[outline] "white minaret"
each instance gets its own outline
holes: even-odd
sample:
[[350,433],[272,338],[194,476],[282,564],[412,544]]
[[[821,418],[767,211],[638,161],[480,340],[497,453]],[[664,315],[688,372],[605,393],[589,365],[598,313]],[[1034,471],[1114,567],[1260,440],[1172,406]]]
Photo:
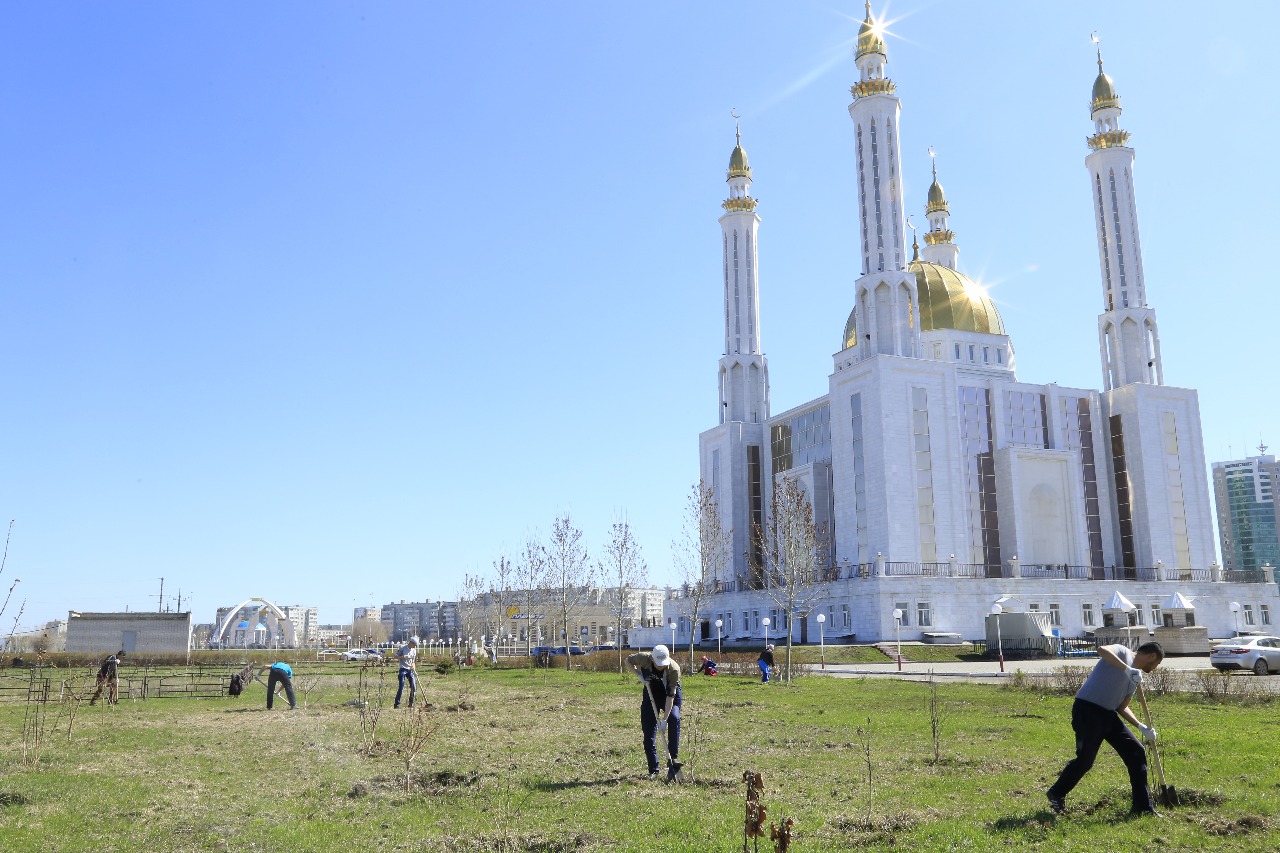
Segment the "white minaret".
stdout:
[[954,242],[954,234],[948,227],[949,207],[938,179],[937,179],[936,158],[933,165],[933,181],[929,188],[926,207],[926,216],[929,227],[924,237],[926,245],[920,254],[923,260],[945,266],[953,270],[957,269],[958,247]]
[[1095,214],[1105,309],[1099,318],[1099,340],[1106,391],[1134,383],[1163,384],[1158,328],[1154,310],[1147,305],[1133,183],[1134,150],[1127,146],[1129,133],[1119,128],[1120,100],[1110,77],[1104,73],[1100,49],[1098,53],[1098,74],[1093,87],[1091,110],[1096,132],[1087,140],[1092,151],[1084,160],[1090,176],[1092,203]]
[[859,353],[862,358],[877,354],[919,356],[918,296],[915,275],[906,270],[905,220],[900,165],[899,123],[901,107],[892,81],[886,77],[886,47],[868,1],[855,52],[860,81],[850,89],[854,99],[848,110],[855,126],[855,151],[857,164],[862,273],[856,284],[855,311]]
[[759,317],[759,293],[757,237],[760,218],[755,212],[757,201],[750,196],[751,170],[737,130],[735,147],[731,155],[727,178],[729,196],[722,204],[725,212],[720,218],[723,242],[724,318],[724,354],[719,363],[719,393],[720,423],[732,422],[763,423],[769,416],[769,392],[767,362],[761,351]]

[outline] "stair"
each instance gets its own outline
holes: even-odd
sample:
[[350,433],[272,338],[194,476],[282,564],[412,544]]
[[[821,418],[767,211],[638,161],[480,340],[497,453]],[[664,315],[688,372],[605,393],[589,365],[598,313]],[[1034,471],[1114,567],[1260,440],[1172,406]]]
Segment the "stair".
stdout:
[[898,658],[897,647],[894,643],[877,643],[874,647],[890,659],[896,662]]

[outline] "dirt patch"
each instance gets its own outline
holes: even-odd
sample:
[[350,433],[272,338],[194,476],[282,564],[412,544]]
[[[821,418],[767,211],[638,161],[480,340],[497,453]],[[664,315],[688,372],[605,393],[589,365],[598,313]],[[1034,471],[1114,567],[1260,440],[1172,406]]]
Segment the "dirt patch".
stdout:
[[1217,836],[1228,836],[1269,830],[1272,824],[1268,818],[1258,815],[1246,815],[1234,820],[1220,819],[1213,818],[1200,821],[1200,825],[1207,833]]
[[1179,806],[1194,806],[1217,807],[1226,802],[1226,798],[1218,793],[1178,788],[1177,793]]
[[12,792],[0,791],[0,807],[17,806],[28,804],[28,800],[23,794]]
[[580,834],[565,838],[550,838],[545,836],[508,834],[445,839],[440,849],[449,853],[581,853],[585,851],[604,849],[601,841],[585,834]]

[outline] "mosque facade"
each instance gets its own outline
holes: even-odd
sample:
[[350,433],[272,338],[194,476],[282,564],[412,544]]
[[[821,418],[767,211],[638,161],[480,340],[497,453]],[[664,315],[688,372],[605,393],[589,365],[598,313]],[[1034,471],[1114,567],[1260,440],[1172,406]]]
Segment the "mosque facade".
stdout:
[[[855,48],[858,81],[851,87],[852,155],[856,163],[861,268],[833,361],[826,394],[780,414],[771,412],[768,365],[761,339],[760,225],[751,170],[740,136],[731,154],[722,217],[724,354],[718,363],[718,422],[699,436],[701,481],[713,490],[729,545],[727,562],[704,579],[713,589],[695,623],[681,625],[704,638],[753,641],[790,630],[795,641],[915,639],[934,633],[981,637],[997,600],[1004,612],[1041,612],[1063,637],[1083,636],[1119,618],[1131,625],[1162,625],[1169,602],[1191,606],[1193,619],[1215,636],[1231,635],[1233,601],[1277,608],[1277,586],[1261,573],[1225,571],[1217,564],[1197,392],[1165,383],[1157,318],[1145,282],[1137,213],[1133,150],[1121,122],[1121,100],[1099,53],[1085,166],[1097,233],[1101,300],[1097,331],[1102,377],[1101,390],[1028,382],[1017,376],[1014,341],[986,290],[960,271],[950,207],[935,170],[925,201],[923,247],[907,228],[899,143],[901,104],[888,70],[887,49],[869,9]],[[789,614],[769,595],[764,542],[774,489],[786,477],[802,483],[822,538],[819,581],[802,608]],[[1106,612],[1118,600],[1132,605],[1125,614]]]

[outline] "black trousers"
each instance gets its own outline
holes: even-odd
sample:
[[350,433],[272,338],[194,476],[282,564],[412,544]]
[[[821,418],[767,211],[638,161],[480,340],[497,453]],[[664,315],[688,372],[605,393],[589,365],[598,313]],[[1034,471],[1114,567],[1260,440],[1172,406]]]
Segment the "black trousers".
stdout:
[[1147,768],[1145,748],[1125,724],[1118,713],[1087,701],[1076,699],[1072,707],[1072,725],[1076,738],[1076,757],[1066,764],[1058,779],[1048,792],[1049,796],[1060,799],[1065,797],[1092,767],[1101,745],[1105,741],[1120,755],[1128,770],[1132,792],[1132,810],[1150,810],[1153,806],[1147,782]]
[[294,690],[290,676],[281,669],[271,668],[267,684],[267,710],[272,709],[277,684],[283,684],[291,709],[296,707]]

